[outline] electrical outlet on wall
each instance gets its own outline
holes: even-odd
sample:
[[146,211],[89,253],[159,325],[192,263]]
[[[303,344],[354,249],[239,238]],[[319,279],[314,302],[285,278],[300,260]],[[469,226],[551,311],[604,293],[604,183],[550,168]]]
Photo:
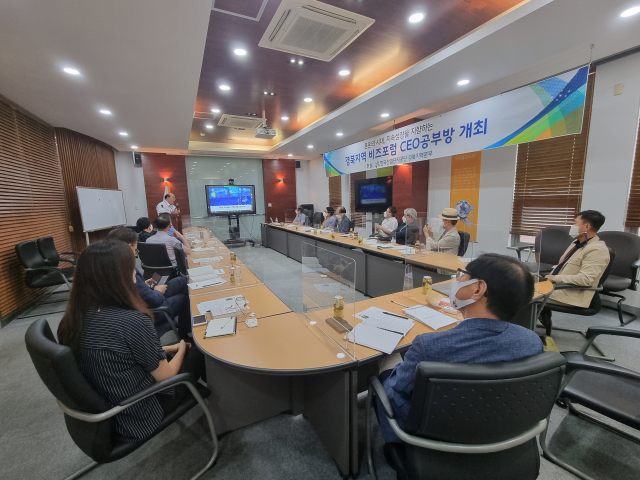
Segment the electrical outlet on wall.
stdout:
[[136,212],[138,210],[138,206],[136,204],[135,208]]
[[268,203],[268,207],[271,208],[272,207],[272,203]]

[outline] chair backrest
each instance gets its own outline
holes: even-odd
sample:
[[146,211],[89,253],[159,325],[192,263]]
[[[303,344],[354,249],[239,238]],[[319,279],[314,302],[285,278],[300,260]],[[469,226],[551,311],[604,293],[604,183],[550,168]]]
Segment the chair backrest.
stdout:
[[467,444],[483,444],[504,441],[527,431],[549,415],[559,392],[565,364],[564,357],[556,352],[547,352],[517,361],[486,364],[455,364],[435,362],[420,362],[417,367],[410,409],[404,430],[409,434],[440,441]]
[[188,265],[187,258],[186,254],[182,248],[174,248],[176,263],[179,272],[186,276],[187,274]]
[[562,255],[575,239],[569,235],[569,228],[560,226],[550,226],[542,229],[536,237],[534,247],[535,252],[540,262],[553,265],[558,264]]
[[19,260],[25,268],[32,268],[44,266],[48,266],[47,262],[40,252],[35,241],[26,241],[19,244],[15,245],[15,250]]
[[145,278],[150,278],[154,272],[158,272],[161,275],[170,275],[172,268],[162,269],[158,267],[167,267],[172,265],[168,255],[167,249],[165,244],[140,242],[138,244],[139,257],[143,266]]
[[314,212],[313,217],[313,224],[322,224],[323,220],[322,212]]
[[[33,322],[29,327],[25,335],[26,347],[39,376],[47,388],[57,400],[69,408],[87,413],[101,413],[110,409],[109,403],[92,388],[79,370],[75,356],[70,348],[57,343],[48,323],[45,319],[40,319]],[[69,433],[76,444],[84,453],[97,461],[108,458],[112,448],[111,438],[112,432],[112,420],[108,419],[97,423],[90,423],[75,419],[65,414],[65,420]]]
[[634,280],[636,271],[632,268],[632,264],[640,258],[640,236],[625,232],[617,232],[612,231],[608,232],[599,232],[598,236],[605,244],[616,252],[615,261],[609,263],[613,265],[609,274]]
[[[602,286],[608,277],[611,271],[616,259],[616,252],[610,247],[608,247],[610,258],[609,263],[605,269],[598,283],[598,287]],[[592,299],[588,308],[594,310],[596,314],[601,311],[602,307],[602,303],[601,298],[599,292],[594,292]]]
[[470,235],[468,232],[458,231],[460,238],[460,243],[458,251],[458,256],[464,256],[467,250],[469,243],[470,239]]
[[351,219],[349,223],[350,223],[350,230],[355,230],[355,223],[356,223],[354,219]]
[[54,242],[53,237],[49,236],[40,238],[36,241],[38,249],[41,255],[46,261],[48,265],[58,266],[60,257],[55,246]]

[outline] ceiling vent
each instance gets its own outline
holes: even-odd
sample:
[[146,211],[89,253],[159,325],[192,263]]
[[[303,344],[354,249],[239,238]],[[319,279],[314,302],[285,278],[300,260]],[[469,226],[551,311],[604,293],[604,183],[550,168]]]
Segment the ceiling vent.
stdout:
[[373,19],[360,15],[313,0],[283,0],[262,37],[259,46],[326,61],[330,61],[374,23]]
[[263,124],[263,119],[254,117],[246,116],[242,116],[223,114],[218,122],[218,126],[229,127],[239,129],[254,130]]

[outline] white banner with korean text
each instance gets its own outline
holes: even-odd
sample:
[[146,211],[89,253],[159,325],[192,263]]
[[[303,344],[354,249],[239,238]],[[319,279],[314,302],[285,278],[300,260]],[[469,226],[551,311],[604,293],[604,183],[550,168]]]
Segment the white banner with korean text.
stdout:
[[483,150],[560,136],[581,133],[589,67],[586,66],[482,101],[324,154],[325,167],[327,176],[334,176]]

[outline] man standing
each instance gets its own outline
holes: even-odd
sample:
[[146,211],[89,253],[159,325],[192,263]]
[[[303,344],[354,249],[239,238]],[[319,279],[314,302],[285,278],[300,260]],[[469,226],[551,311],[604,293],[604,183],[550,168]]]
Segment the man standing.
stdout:
[[171,223],[169,217],[165,214],[163,214],[158,216],[154,222],[158,231],[155,235],[147,239],[146,243],[150,244],[154,243],[165,244],[169,258],[173,266],[177,266],[174,248],[182,248],[187,255],[192,253],[188,243],[182,244],[178,238],[169,235],[169,231],[171,227]]
[[156,208],[157,214],[159,215],[162,213],[168,213],[173,216],[174,214],[175,216],[179,215],[180,211],[175,205],[176,201],[176,197],[173,193],[169,193],[164,196],[164,200],[157,205]]
[[386,240],[389,239],[398,226],[398,222],[396,218],[397,209],[393,205],[387,208],[384,214],[385,219],[383,221],[381,225],[376,225],[376,230],[378,233],[379,238]]
[[426,243],[432,250],[453,255],[458,255],[460,240],[460,236],[456,226],[459,219],[457,210],[454,208],[445,208],[442,214],[437,216],[443,220],[443,231],[436,240],[431,226],[425,226],[423,229],[426,239]]

